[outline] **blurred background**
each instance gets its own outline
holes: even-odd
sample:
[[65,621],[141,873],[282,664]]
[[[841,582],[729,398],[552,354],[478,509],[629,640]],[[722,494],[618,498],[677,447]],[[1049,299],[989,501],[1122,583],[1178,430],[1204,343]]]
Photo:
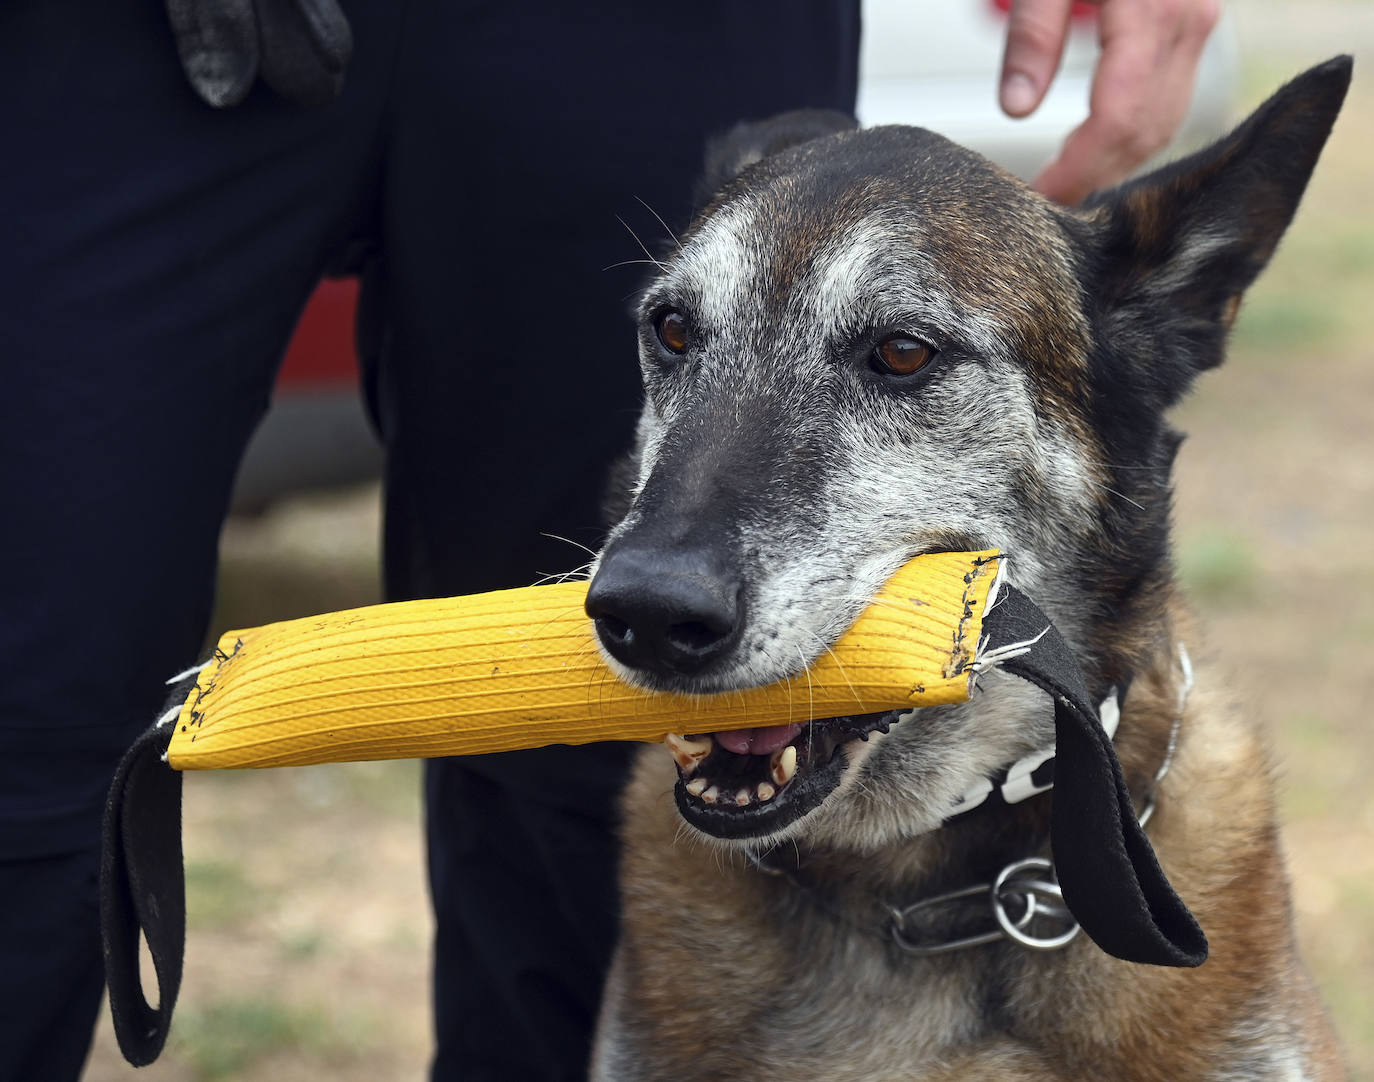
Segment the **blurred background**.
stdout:
[[[1207,633],[1193,652],[1217,657],[1241,703],[1271,727],[1279,754],[1285,839],[1302,946],[1344,1038],[1354,1079],[1374,1082],[1374,729],[1366,714],[1374,692],[1374,352],[1368,324],[1374,301],[1374,84],[1361,65],[1374,55],[1374,6],[1359,0],[1233,0],[1205,61],[1197,102],[1177,151],[1214,137],[1298,71],[1341,51],[1357,55],[1355,84],[1292,230],[1241,312],[1227,366],[1205,378],[1174,420],[1189,435],[1178,464],[1176,520],[1180,571]],[[168,1051],[136,1077],[152,1082],[421,1079],[429,1050],[428,950],[431,927],[425,890],[417,763],[399,762],[191,776],[184,797],[189,922],[185,978]],[[356,398],[349,340],[352,285],[328,283],[305,316],[278,388],[277,404],[246,463],[222,547],[220,594],[213,632],[378,601],[379,459]],[[982,150],[1023,174],[1033,173],[1083,113],[1093,54],[1091,19],[1081,18],[1057,89],[1034,121],[1008,122],[996,110],[994,92],[1005,4],[866,0],[861,114],[867,123],[917,122]],[[105,1018],[85,1082],[130,1079]]]

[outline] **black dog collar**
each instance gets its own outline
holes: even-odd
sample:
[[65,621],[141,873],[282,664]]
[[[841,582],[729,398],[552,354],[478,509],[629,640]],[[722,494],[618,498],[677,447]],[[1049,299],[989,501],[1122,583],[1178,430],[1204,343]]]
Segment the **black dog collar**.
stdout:
[[[948,811],[943,821],[948,823],[986,808],[1015,805],[1054,787],[1056,748],[1052,745],[1033,752],[976,783]],[[1114,738],[1120,713],[1120,703],[1124,700],[1126,685],[1114,686],[1098,708],[1097,716],[1109,739]]]

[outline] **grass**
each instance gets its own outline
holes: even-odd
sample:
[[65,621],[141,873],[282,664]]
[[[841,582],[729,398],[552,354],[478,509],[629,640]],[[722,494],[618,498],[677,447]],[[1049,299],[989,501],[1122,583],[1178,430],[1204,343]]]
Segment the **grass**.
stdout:
[[1257,559],[1253,543],[1247,537],[1228,529],[1215,527],[1183,536],[1177,548],[1178,575],[1190,597],[1198,604],[1234,604],[1252,599],[1258,590]]
[[308,782],[313,786],[318,798],[330,803],[365,809],[369,812],[409,822],[414,820],[419,802],[421,763],[413,760],[391,760],[387,761],[335,764],[301,774],[302,783]]
[[188,856],[185,864],[187,915],[189,925],[211,929],[219,929],[233,926],[246,912],[263,904],[262,892],[254,887],[248,877],[247,866],[240,860],[195,858]]
[[1282,245],[1270,270],[1249,292],[1232,335],[1232,348],[1267,358],[1277,355],[1301,364],[1301,358],[1322,352],[1347,348],[1364,338],[1370,282],[1374,275],[1374,231],[1361,222],[1338,221],[1317,213],[1303,221],[1303,228]]
[[226,1082],[230,1079],[272,1077],[271,1072],[260,1069],[268,1060],[285,1053],[328,1058],[356,1054],[367,1043],[370,1027],[356,1023],[343,1026],[322,1009],[294,1007],[270,996],[249,998],[226,997],[187,1011],[178,1021],[171,1049],[189,1064],[196,1073],[195,1077],[206,1082]]
[[1344,337],[1344,332],[1333,319],[1335,305],[1325,297],[1315,298],[1306,294],[1290,296],[1275,294],[1252,299],[1243,310],[1232,333],[1232,347],[1255,353],[1292,355],[1299,350],[1327,348]]

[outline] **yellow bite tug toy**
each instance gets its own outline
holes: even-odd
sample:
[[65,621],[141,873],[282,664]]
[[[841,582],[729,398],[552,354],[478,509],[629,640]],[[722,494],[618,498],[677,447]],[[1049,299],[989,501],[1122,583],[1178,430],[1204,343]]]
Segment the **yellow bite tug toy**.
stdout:
[[574,582],[461,597],[374,606],[226,633],[176,716],[166,761],[176,770],[300,765],[333,761],[461,755],[604,740],[662,741],[666,734],[761,726],[967,700],[982,620],[999,567],[999,553],[924,554],[905,565],[841,640],[804,673],[768,687],[701,698],[643,691],[621,682],[600,658],[583,605],[588,584]]
[[[1207,956],[1206,938],[1162,872],[1133,809],[1132,797],[1074,655],[1043,612],[1013,585],[999,582],[1000,552],[924,554],[900,569],[845,635],[807,671],[767,687],[696,697],[651,693],[625,685],[601,660],[584,607],[586,582],[358,609],[226,634],[207,665],[176,678],[178,702],[128,750],[115,775],[105,812],[101,872],[101,921],[111,1013],[122,1052],[135,1066],[152,1062],[163,1046],[180,985],[186,917],[180,827],[182,770],[293,765],[348,760],[459,755],[604,740],[659,741],[676,734],[727,732],[967,701],[976,675],[996,669],[1028,680],[1053,698],[1055,737],[1051,843],[1059,882],[1071,915],[1103,949],[1120,958],[1154,964],[1196,966]],[[146,942],[156,976],[157,1006],[148,1003],[140,970],[140,941]]]

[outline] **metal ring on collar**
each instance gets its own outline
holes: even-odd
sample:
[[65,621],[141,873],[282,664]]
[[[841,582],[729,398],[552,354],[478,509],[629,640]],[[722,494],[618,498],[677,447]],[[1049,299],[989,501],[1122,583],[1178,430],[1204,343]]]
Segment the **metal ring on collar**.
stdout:
[[[891,919],[889,926],[892,938],[903,951],[918,957],[927,957],[991,943],[1003,938],[1003,933],[995,929],[986,932],[936,943],[920,943],[910,938],[907,927],[909,920],[917,914],[948,903],[984,895],[989,889],[988,884],[977,884],[933,896],[904,907],[890,906],[889,910]],[[1033,913],[1032,907],[1027,907],[1026,912],[1021,919],[1023,923],[1028,923]]]
[[[992,911],[1004,935],[1025,948],[1042,951],[1058,950],[1066,946],[1080,933],[1080,926],[1062,906],[1062,891],[1053,878],[1052,861],[1042,857],[1030,857],[1008,864],[999,874],[990,891]],[[1056,936],[1036,936],[1024,930],[1036,914],[1066,919],[1070,927]],[[1006,909],[1002,896],[1009,894],[1024,897],[1026,901],[1025,910],[1019,919],[1013,920]],[[1022,874],[1031,871],[1044,873],[1048,878],[1027,878]],[[1042,893],[1053,901],[1046,905],[1040,898]]]

